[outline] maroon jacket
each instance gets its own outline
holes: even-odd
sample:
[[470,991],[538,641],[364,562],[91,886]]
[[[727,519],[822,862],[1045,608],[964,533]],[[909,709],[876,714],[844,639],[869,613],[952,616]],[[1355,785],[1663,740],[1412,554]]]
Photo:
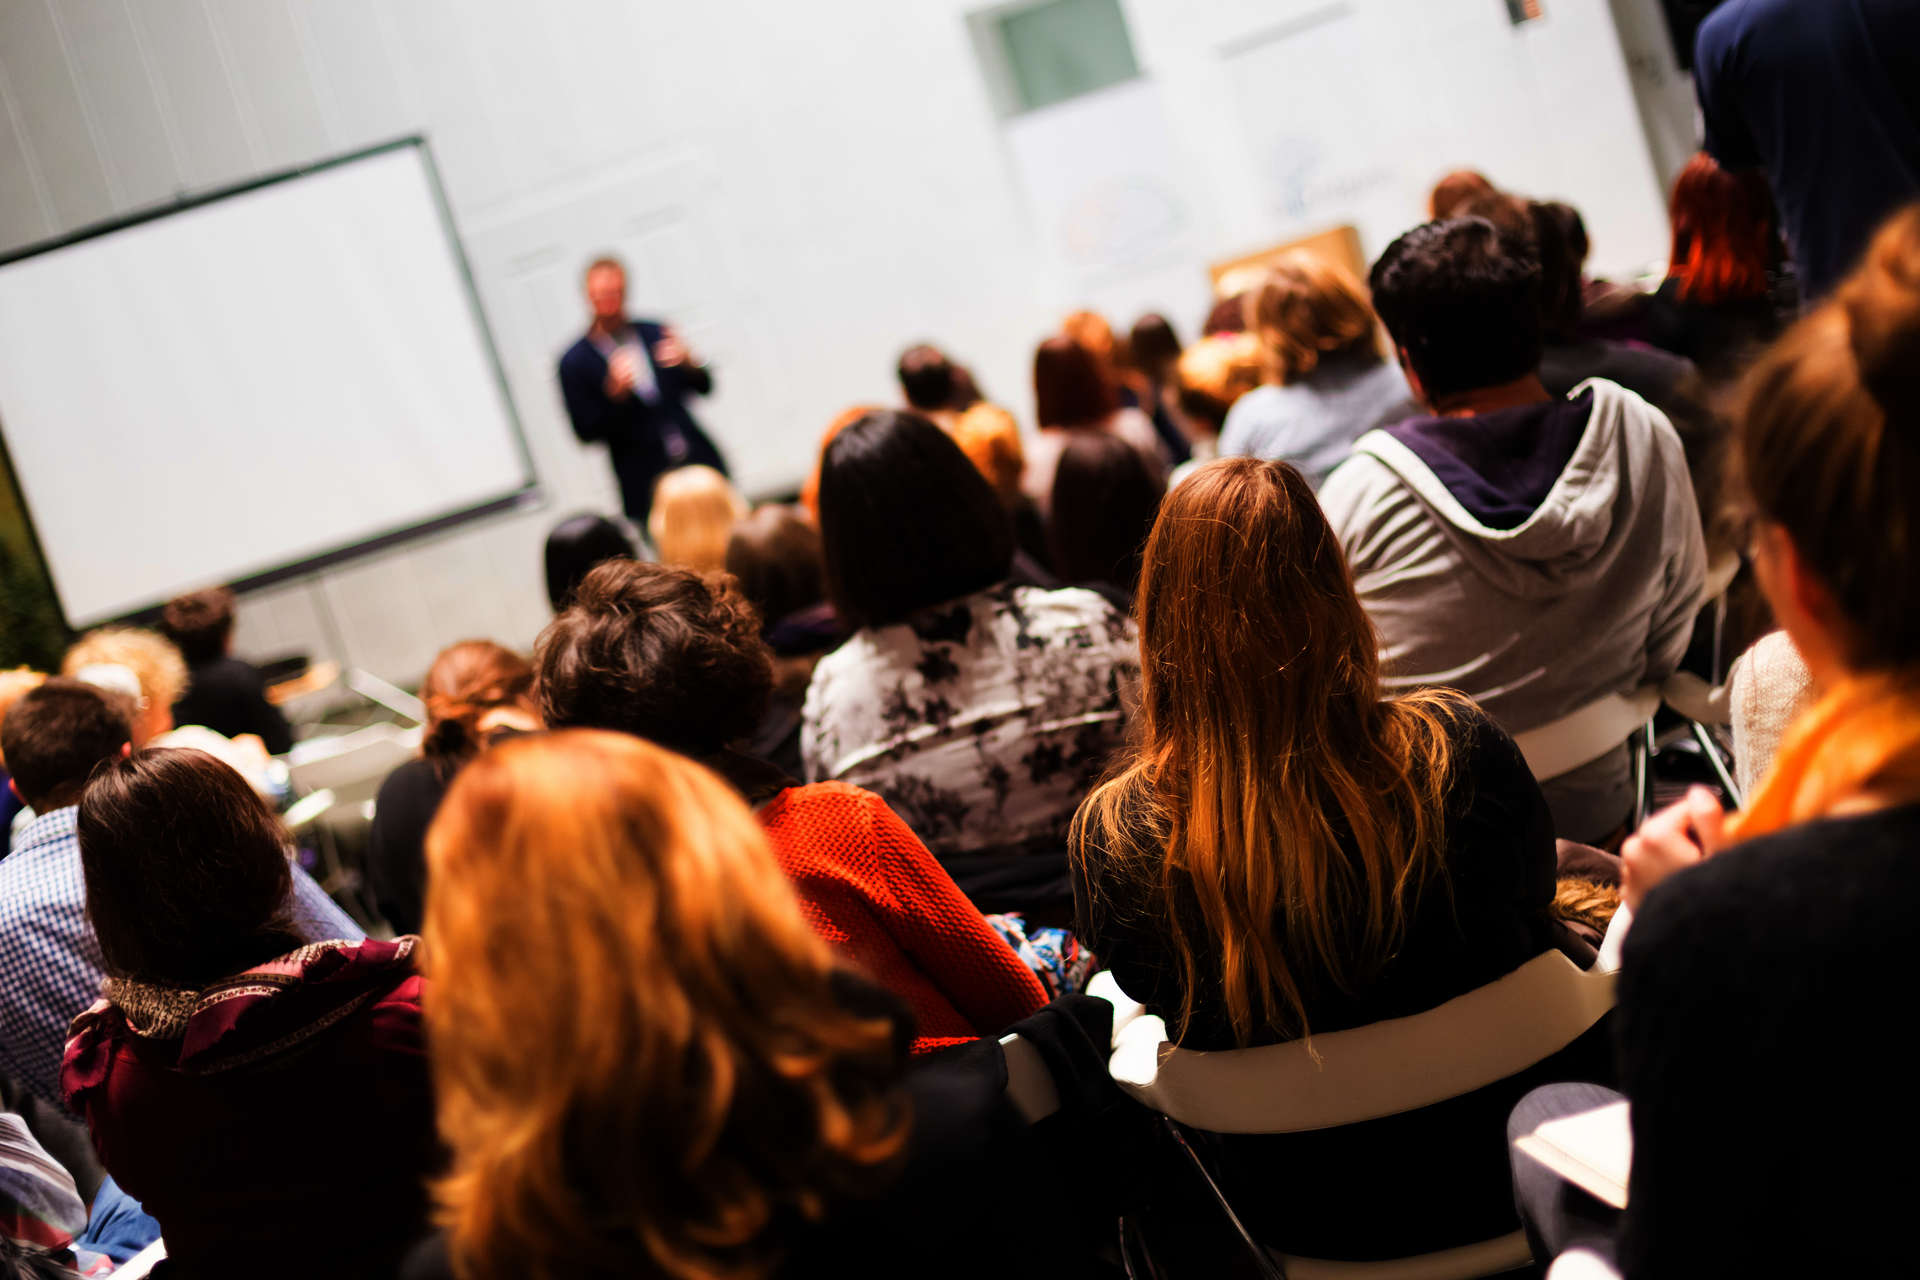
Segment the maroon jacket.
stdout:
[[73,1022],[60,1079],[68,1107],[85,1117],[105,1169],[160,1223],[170,1257],[187,1269],[254,1265],[267,1268],[349,1255],[414,1236],[426,1229],[426,1179],[436,1160],[434,1114],[419,1007],[424,983],[413,966],[415,940],[315,943],[195,993],[109,979],[106,996]]

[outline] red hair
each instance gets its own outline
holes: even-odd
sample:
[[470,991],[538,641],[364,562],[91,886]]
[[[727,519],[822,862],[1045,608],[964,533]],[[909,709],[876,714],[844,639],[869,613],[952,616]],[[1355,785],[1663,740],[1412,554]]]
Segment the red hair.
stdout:
[[1766,295],[1773,213],[1764,179],[1757,173],[1735,173],[1724,169],[1704,151],[1690,158],[1675,181],[1670,209],[1673,236],[1668,276],[1677,281],[1680,299],[1711,305],[1747,301]]

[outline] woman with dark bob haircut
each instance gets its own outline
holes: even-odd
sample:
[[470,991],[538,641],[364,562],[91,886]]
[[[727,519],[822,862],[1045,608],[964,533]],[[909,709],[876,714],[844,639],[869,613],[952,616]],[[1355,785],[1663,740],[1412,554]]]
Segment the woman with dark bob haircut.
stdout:
[[[1201,466],[1166,497],[1146,547],[1137,607],[1142,626],[1142,713],[1137,752],[1089,797],[1076,822],[1073,848],[1081,931],[1125,991],[1164,1019],[1171,1041],[1206,1052],[1275,1045],[1421,1014],[1511,974],[1563,940],[1548,915],[1556,884],[1556,842],[1544,795],[1511,738],[1460,694],[1429,690],[1383,698],[1375,633],[1358,599],[1339,543],[1302,472],[1285,463],[1235,457]],[[1518,1230],[1505,1147],[1506,1114],[1530,1086],[1554,1080],[1610,1080],[1608,1026],[1603,1018],[1555,1055],[1486,1088],[1384,1118],[1304,1132],[1220,1134],[1227,1195],[1254,1236],[1291,1256],[1346,1261],[1409,1257],[1513,1236]]]
[[874,794],[836,781],[801,787],[777,768],[744,754],[735,744],[761,723],[774,677],[758,614],[729,577],[623,560],[598,566],[580,585],[573,603],[541,635],[537,650],[537,695],[547,725],[615,730],[640,737],[701,760],[730,782],[750,804],[814,926],[841,954],[911,1004],[919,1025],[914,1051],[924,1052],[998,1033],[1047,1002],[1041,982],[972,906],[906,825]]
[[[1064,840],[1074,809],[1122,742],[1137,669],[1134,625],[1101,595],[1080,588],[1049,591],[1006,583],[1012,542],[1005,506],[956,444],[930,422],[912,413],[871,412],[837,436],[823,462],[819,501],[829,593],[842,619],[858,632],[816,667],[803,713],[802,750],[810,780],[840,779],[879,793],[987,911],[1028,907],[1030,891],[1065,899]],[[1020,865],[1053,880],[1026,884],[990,901],[981,885],[1022,854],[1039,856]]]
[[437,1155],[421,1017],[422,980],[414,969],[414,940],[302,943],[288,914],[291,880],[283,828],[233,769],[199,750],[149,749],[97,768],[78,806],[77,829],[89,914],[109,974],[103,998],[74,1021],[61,1076],[66,1105],[87,1120],[97,1152],[112,1177],[161,1224],[173,1274],[189,1277],[235,1275],[235,1259],[273,1258],[275,1274],[307,1277],[389,1273],[426,1227],[425,1182]]

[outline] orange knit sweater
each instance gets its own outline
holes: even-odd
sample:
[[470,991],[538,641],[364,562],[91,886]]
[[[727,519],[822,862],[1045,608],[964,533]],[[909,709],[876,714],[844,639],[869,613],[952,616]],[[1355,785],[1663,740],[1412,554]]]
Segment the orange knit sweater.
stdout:
[[993,1034],[1039,1009],[1048,1000],[1040,981],[984,919],[905,823],[877,795],[844,783],[826,782],[789,788],[765,803],[758,815],[785,872],[794,885],[809,923],[840,955],[912,1005],[919,1026],[912,1052],[919,1054]]

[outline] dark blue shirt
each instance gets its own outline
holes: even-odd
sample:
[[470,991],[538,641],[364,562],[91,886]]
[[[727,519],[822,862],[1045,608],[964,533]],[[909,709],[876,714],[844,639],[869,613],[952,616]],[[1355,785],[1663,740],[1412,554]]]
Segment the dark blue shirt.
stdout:
[[1702,22],[1697,35],[1694,74],[1705,125],[1705,148],[1725,169],[1765,169],[1792,249],[1803,298],[1823,297],[1856,265],[1874,231],[1892,212],[1920,195],[1920,4],[1913,0],[1729,0]]

